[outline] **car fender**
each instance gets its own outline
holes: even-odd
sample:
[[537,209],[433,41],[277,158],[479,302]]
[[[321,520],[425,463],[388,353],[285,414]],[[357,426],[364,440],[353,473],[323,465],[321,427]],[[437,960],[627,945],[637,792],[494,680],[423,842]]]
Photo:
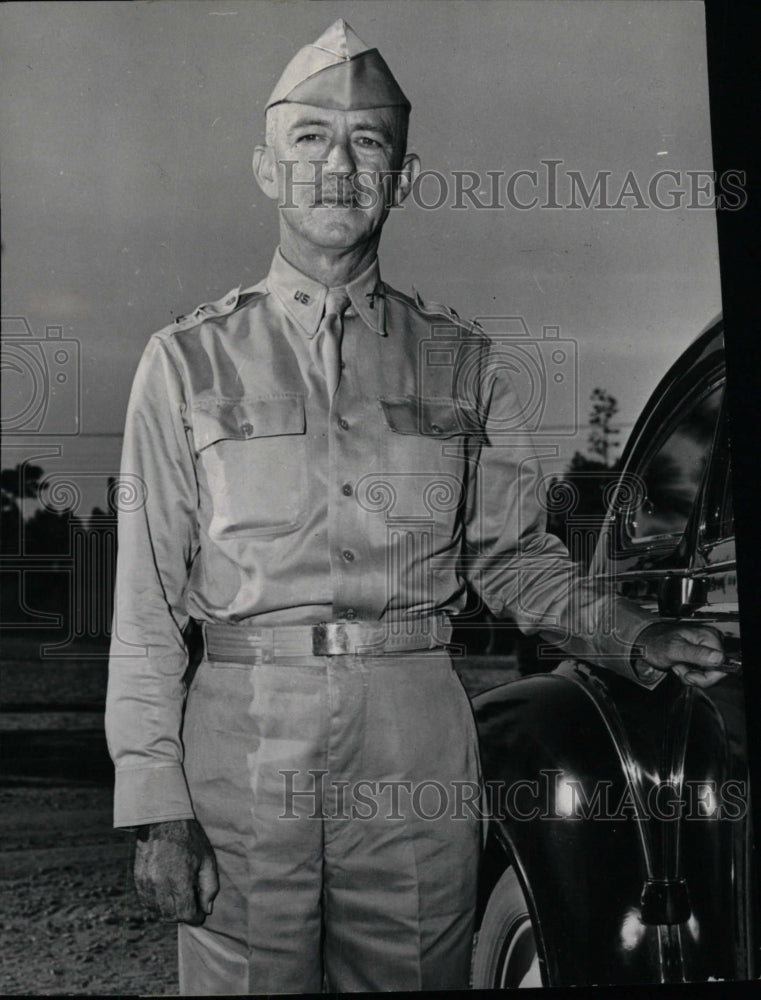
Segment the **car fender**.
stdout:
[[[567,661],[551,673],[524,678],[479,695],[474,700],[491,832],[520,878],[537,934],[537,945],[549,985],[642,982],[669,981],[738,977],[731,890],[733,859],[742,819],[708,813],[728,776],[727,742],[721,717],[705,695],[670,676],[652,692],[610,673]],[[687,809],[677,803],[688,798]]]

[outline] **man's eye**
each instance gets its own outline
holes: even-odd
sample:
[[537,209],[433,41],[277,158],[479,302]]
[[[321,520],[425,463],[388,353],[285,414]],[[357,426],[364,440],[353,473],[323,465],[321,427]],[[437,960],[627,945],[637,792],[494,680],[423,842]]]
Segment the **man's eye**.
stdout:
[[298,143],[306,143],[319,141],[323,139],[321,135],[310,133],[303,135],[299,136],[296,141],[298,145]]
[[367,136],[359,136],[355,141],[361,146],[374,148],[375,147],[381,147],[382,144],[377,140],[371,137]]

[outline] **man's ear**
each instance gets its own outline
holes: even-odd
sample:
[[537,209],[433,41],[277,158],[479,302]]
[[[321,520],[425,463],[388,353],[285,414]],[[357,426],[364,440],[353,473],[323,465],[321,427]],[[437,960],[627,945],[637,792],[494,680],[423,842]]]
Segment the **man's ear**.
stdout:
[[277,200],[279,196],[277,165],[274,153],[271,147],[267,145],[256,145],[253,155],[252,166],[254,175],[258,184],[266,196],[273,200]]
[[403,202],[410,192],[416,180],[420,173],[421,165],[419,157],[413,153],[408,153],[405,157],[398,175],[397,181],[394,194],[394,205],[399,205]]

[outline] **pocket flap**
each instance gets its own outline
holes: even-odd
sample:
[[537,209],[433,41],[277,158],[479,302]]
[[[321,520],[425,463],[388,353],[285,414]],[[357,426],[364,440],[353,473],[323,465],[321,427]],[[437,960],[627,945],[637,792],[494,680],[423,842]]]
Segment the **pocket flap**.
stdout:
[[481,436],[483,432],[475,410],[455,403],[452,399],[437,399],[409,396],[403,398],[380,400],[388,426],[392,430],[400,434],[419,435],[441,438],[447,438],[459,435]]
[[192,422],[196,448],[199,452],[219,440],[244,440],[281,435],[305,433],[304,397],[296,395],[263,399],[211,400],[196,404],[193,410]]

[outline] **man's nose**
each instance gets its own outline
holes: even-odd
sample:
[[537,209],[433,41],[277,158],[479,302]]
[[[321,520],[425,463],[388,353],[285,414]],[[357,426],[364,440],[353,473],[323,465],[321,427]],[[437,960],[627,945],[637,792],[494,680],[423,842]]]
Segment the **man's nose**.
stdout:
[[350,175],[354,173],[356,165],[349,140],[338,140],[333,143],[329,152],[326,166],[326,170],[333,173]]

